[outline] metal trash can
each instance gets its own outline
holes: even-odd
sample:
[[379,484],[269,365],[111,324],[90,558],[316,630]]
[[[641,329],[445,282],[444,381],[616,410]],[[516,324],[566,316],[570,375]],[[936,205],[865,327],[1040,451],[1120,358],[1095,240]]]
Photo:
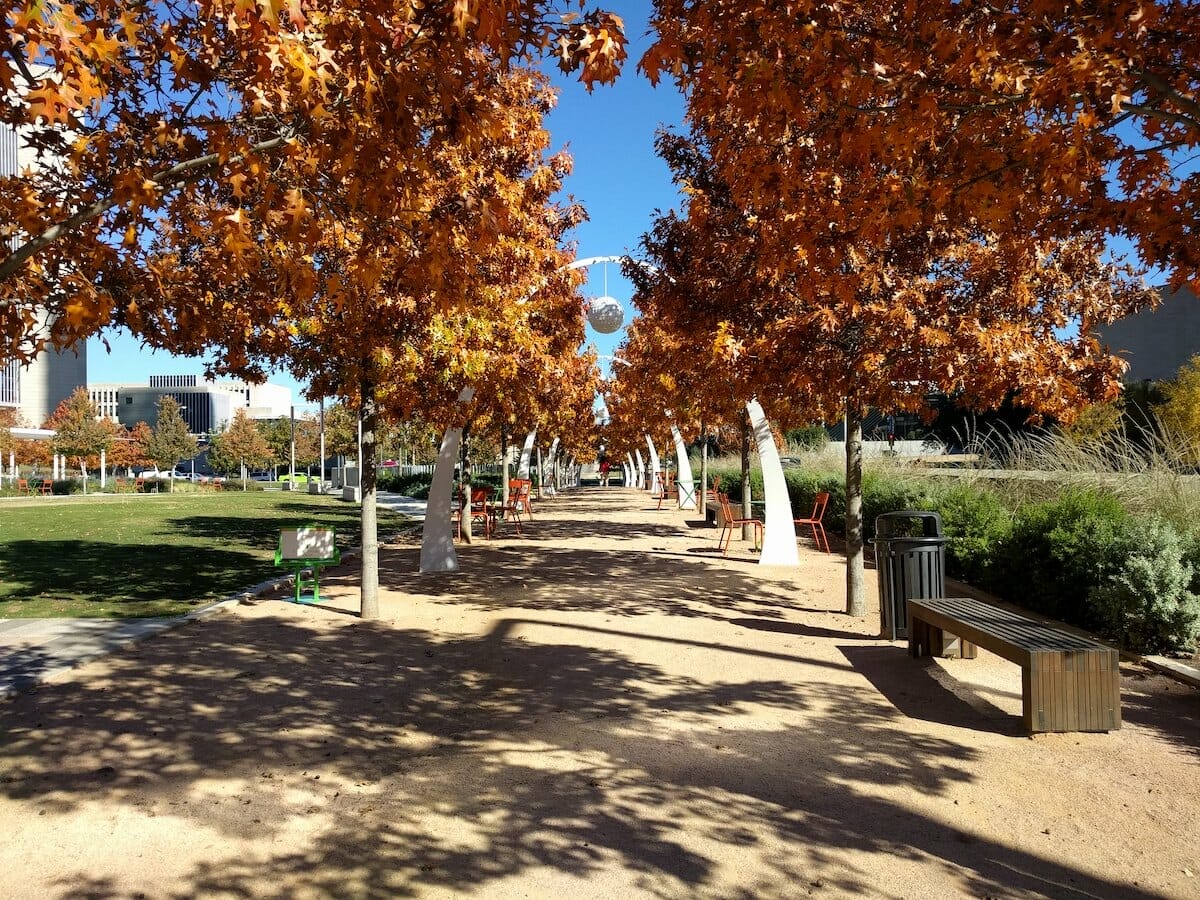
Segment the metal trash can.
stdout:
[[881,614],[881,634],[893,640],[907,637],[906,603],[908,599],[940,598],[945,596],[945,542],[940,515],[934,512],[904,510],[880,515],[875,520],[876,537],[874,541]]

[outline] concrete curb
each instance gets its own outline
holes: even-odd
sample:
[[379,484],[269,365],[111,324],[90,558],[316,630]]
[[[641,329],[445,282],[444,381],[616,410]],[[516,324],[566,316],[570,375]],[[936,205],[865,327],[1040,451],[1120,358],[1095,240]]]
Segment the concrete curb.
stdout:
[[1194,667],[1179,661],[1159,656],[1134,657],[1148,667],[1193,687],[1200,688],[1200,671]]

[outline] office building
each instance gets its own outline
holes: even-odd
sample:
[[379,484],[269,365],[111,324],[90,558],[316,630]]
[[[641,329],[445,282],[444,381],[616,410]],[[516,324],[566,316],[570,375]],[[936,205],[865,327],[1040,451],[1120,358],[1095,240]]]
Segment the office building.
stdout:
[[[38,428],[77,387],[87,383],[87,344],[81,342],[75,350],[44,352],[25,365],[15,361],[0,362],[0,406],[16,408],[27,426]],[[16,175],[37,163],[34,153],[19,142],[17,131],[0,122],[0,177]],[[10,244],[15,247],[20,238],[13,237]]]
[[150,377],[149,382],[143,385],[109,383],[89,385],[90,397],[103,417],[113,419],[127,428],[144,421],[152,427],[156,424],[159,399],[168,395],[180,403],[181,413],[191,433],[199,435],[226,430],[237,409],[243,408],[251,419],[272,419],[290,415],[291,391],[285,387],[268,383],[259,385],[233,380],[207,380],[198,375],[159,375]]
[[1163,299],[1157,309],[1147,310],[1095,329],[1101,344],[1130,364],[1125,377],[1126,383],[1169,380],[1175,378],[1179,370],[1191,357],[1200,353],[1200,304],[1196,295],[1186,287],[1174,292],[1164,286],[1158,289]]

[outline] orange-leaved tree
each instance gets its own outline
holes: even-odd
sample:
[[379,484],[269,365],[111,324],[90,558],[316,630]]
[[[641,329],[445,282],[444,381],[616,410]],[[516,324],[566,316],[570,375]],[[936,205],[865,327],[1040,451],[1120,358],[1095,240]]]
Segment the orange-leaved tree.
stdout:
[[58,405],[43,427],[56,431],[50,442],[55,453],[74,458],[84,479],[83,488],[86,494],[87,482],[87,465],[90,459],[99,457],[102,450],[107,450],[113,439],[112,431],[105,422],[99,419],[97,410],[85,387],[80,386]]
[[[193,351],[217,350],[225,369],[251,375],[278,361],[309,382],[311,395],[340,398],[360,412],[365,461],[372,460],[382,413],[401,420],[416,412],[427,421],[439,421],[436,412],[451,407],[461,389],[485,378],[490,362],[519,349],[523,323],[540,305],[525,301],[561,263],[556,230],[565,215],[550,205],[567,161],[544,156],[549,140],[541,121],[553,98],[543,78],[531,70],[475,59],[444,62],[445,69],[461,68],[460,115],[448,116],[439,101],[425,111],[425,132],[419,147],[388,145],[392,204],[384,209],[367,200],[358,181],[301,159],[276,166],[264,191],[313,190],[302,217],[282,216],[228,190],[196,214],[209,224],[237,218],[244,237],[231,245],[220,228],[167,230],[160,251],[146,268],[177,313],[145,323],[164,343]],[[374,466],[366,464],[363,473],[363,616],[378,615]],[[253,257],[253,275],[231,278],[231,257]],[[380,155],[388,133],[373,134]]]
[[[16,127],[23,149],[38,160],[30,171],[0,181],[0,360],[33,358],[48,342],[63,348],[112,323],[139,332],[158,315],[189,317],[188,309],[171,306],[142,275],[156,237],[202,229],[229,246],[229,276],[258,277],[249,220],[287,220],[299,250],[315,249],[320,235],[307,226],[315,193],[335,180],[342,195],[382,216],[403,203],[411,165],[419,165],[431,130],[456,128],[467,142],[490,140],[490,116],[479,122],[467,98],[480,70],[548,52],[590,84],[614,78],[625,55],[620,19],[603,11],[559,15],[553,0],[479,0],[428,3],[328,0],[286,4],[207,0],[189,4],[132,4],[110,0],[73,4],[21,1],[10,6],[0,79],[0,126]],[[278,166],[304,168],[315,177],[280,189],[275,178]],[[234,197],[224,217],[197,215],[216,199]],[[261,315],[270,318],[268,283],[262,282]]]
[[[941,390],[978,409],[997,405],[1014,389],[1027,408],[1066,419],[1080,402],[1115,392],[1121,363],[1101,352],[1089,328],[1148,303],[1148,294],[1100,260],[1101,240],[1084,232],[1067,241],[1044,242],[1016,255],[976,222],[908,225],[893,220],[886,241],[874,245],[831,224],[811,231],[808,248],[788,243],[804,228],[793,220],[804,216],[812,182],[834,163],[801,141],[788,164],[794,171],[767,194],[747,194],[719,155],[728,151],[727,134],[758,150],[752,128],[737,128],[722,112],[699,118],[690,138],[664,141],[667,159],[688,191],[686,216],[662,218],[647,243],[674,282],[655,284],[648,299],[662,323],[715,335],[720,368],[738,371],[758,393],[769,389],[779,401],[815,420],[847,419],[847,609],[864,615],[861,501],[861,423],[867,408],[917,409],[931,390]],[[837,175],[854,192],[885,191],[892,174],[869,159]],[[1063,332],[1074,323],[1080,331],[1073,338]]]
[[[759,0],[655,0],[657,40],[640,62],[652,78],[671,77],[688,93],[690,120],[702,124],[715,115],[736,126],[712,133],[714,157],[739,199],[782,195],[793,215],[771,225],[792,257],[819,257],[837,263],[822,237],[831,234],[861,249],[887,246],[896,228],[914,232],[974,222],[1007,254],[1034,254],[1038,246],[1082,232],[1123,232],[1135,243],[1144,263],[1167,270],[1176,284],[1200,280],[1200,242],[1194,226],[1200,195],[1200,170],[1187,159],[1200,142],[1200,70],[1193,61],[1200,27],[1194,4],[1172,0],[1078,4],[1023,0],[1006,4],[962,3],[955,0],[777,4]],[[847,174],[872,170],[865,182]]]

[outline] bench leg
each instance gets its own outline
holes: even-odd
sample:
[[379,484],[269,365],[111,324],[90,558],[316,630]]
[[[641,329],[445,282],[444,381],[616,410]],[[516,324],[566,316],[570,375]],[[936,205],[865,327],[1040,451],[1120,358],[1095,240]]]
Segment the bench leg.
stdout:
[[1117,653],[1076,653],[1059,651],[1033,655],[1028,666],[1022,668],[1023,722],[1029,733],[1075,731],[1094,732],[1116,730],[1121,727],[1119,658]]
[[934,656],[943,647],[943,630],[921,620],[914,618],[910,613],[907,618],[909,649],[910,655],[914,657]]
[[914,657],[933,656],[944,658],[954,658],[973,659],[977,657],[978,649],[975,645],[921,620],[915,619],[911,612],[907,616],[907,629],[910,655]]

